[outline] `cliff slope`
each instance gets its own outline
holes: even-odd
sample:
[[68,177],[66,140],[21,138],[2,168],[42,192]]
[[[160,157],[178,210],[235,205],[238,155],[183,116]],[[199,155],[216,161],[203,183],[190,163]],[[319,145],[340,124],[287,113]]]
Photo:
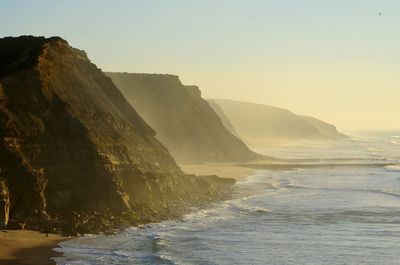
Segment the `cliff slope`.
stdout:
[[310,116],[303,116],[299,115],[299,117],[300,117],[315,128],[317,129],[320,134],[328,139],[346,139],[349,137],[344,134],[339,132],[334,125],[328,123]]
[[334,140],[348,138],[336,130],[335,126],[311,117],[301,116],[295,114],[285,109],[254,103],[220,99],[211,100],[216,104],[219,105],[232,124],[236,131],[246,143],[260,145],[274,143],[282,141],[305,140]]
[[70,47],[66,41],[57,37],[50,38],[24,36],[0,39],[0,220],[10,227],[25,227],[36,230],[51,229],[62,229],[65,233],[108,232],[120,225],[165,219],[179,213],[184,205],[197,205],[219,196],[218,187],[203,179],[183,174],[167,150],[155,137],[155,131],[144,122],[110,79],[91,63],[84,52]]
[[138,112],[157,132],[156,137],[168,148],[175,159],[180,163],[226,162],[231,161],[245,161],[263,157],[254,153],[240,140],[224,127],[221,120],[206,101],[201,97],[201,93],[197,86],[186,86],[182,84],[177,76],[160,74],[107,73]]
[[237,133],[235,129],[230,121],[220,106],[212,100],[208,100],[209,105],[220,118],[224,126],[234,135],[240,139],[240,137]]

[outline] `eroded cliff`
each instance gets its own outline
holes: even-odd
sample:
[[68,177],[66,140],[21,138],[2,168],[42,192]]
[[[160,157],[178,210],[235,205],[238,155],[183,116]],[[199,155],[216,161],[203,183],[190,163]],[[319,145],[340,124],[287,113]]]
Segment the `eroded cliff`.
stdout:
[[157,132],[156,137],[168,148],[175,159],[180,163],[226,162],[243,161],[262,158],[262,156],[251,151],[244,143],[225,128],[221,120],[206,101],[201,96],[201,92],[197,86],[186,86],[181,83],[178,77],[173,75],[153,74],[113,73],[107,73],[138,112]]
[[335,126],[311,117],[301,116],[284,109],[261,104],[220,99],[215,99],[211,101],[220,107],[233,126],[238,135],[248,144],[260,146],[265,146],[283,143],[288,141],[309,140],[334,140],[345,139],[348,137],[336,130]]
[[145,123],[107,76],[90,61],[84,52],[70,47],[66,41],[57,37],[51,38],[23,36],[21,37],[0,39],[0,205],[2,209],[0,219],[10,227],[53,230],[60,229],[66,233],[111,232],[115,227],[143,222],[160,220],[179,215],[188,205],[193,206],[208,202],[222,195],[220,185],[194,176],[184,174],[176,164],[166,148],[155,138],[155,131]]
[[332,124],[330,124],[321,120],[308,116],[303,116],[299,115],[299,117],[300,117],[315,128],[316,128],[321,135],[328,139],[338,140],[341,139],[347,139],[350,138],[346,135],[338,131],[336,127]]
[[208,100],[208,102],[210,106],[220,118],[224,126],[234,135],[240,139],[240,137],[237,133],[234,127],[222,109],[217,103],[212,100]]

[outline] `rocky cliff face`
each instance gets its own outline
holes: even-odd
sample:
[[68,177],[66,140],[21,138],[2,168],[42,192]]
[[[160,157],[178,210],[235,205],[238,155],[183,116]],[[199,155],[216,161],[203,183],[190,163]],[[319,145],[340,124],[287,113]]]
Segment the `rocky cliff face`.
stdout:
[[155,137],[155,131],[145,123],[107,76],[90,61],[84,52],[73,48],[60,38],[24,37],[0,39],[0,204],[1,208],[0,219],[10,227],[27,227],[33,229],[63,229],[66,233],[110,231],[119,225],[165,219],[180,213],[183,206],[201,204],[219,196],[220,186],[205,180],[183,174],[167,150]]
[[238,134],[247,143],[260,146],[274,144],[286,141],[301,140],[334,140],[347,138],[346,136],[338,132],[334,126],[314,118],[297,115],[285,109],[259,104],[229,100],[216,99],[212,102],[218,105],[223,111],[226,116],[230,121]]
[[261,158],[261,156],[250,151],[244,143],[226,129],[219,118],[207,102],[201,96],[200,90],[195,86],[184,86],[177,77],[172,75],[150,74],[107,73],[129,101],[144,119],[147,122],[157,131],[156,137],[168,148],[175,159],[180,163],[226,162],[229,161],[243,161]]

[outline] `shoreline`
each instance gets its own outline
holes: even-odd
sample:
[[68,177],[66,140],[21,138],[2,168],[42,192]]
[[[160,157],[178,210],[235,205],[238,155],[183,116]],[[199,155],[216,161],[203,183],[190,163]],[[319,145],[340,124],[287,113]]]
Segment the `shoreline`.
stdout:
[[50,265],[57,264],[51,259],[62,254],[52,250],[61,242],[72,238],[62,236],[57,234],[49,234],[47,238],[45,234],[34,231],[28,230],[0,230],[0,265]]
[[[57,248],[60,242],[73,239],[70,237],[65,237],[58,234],[49,234],[48,238],[46,235],[35,231],[27,230],[0,230],[0,265],[53,265],[57,263],[52,259],[64,255],[60,252],[57,252],[52,249]],[[247,168],[240,165],[236,165],[232,163],[206,163],[208,164],[192,165],[179,165],[185,173],[203,176],[212,175],[217,175],[217,177],[234,179],[241,182],[258,170],[249,167]]]
[[249,168],[263,170],[290,170],[300,168],[325,168],[344,167],[373,168],[377,168],[391,166],[396,165],[392,163],[342,163],[344,164],[336,163],[307,163],[272,163],[274,164],[268,163],[244,163],[236,165],[240,167]]
[[216,175],[221,178],[235,179],[237,181],[242,181],[253,174],[257,171],[257,169],[250,167],[243,166],[239,164],[231,163],[206,163],[204,164],[179,164],[183,171],[188,174],[194,174],[200,176],[212,175]]

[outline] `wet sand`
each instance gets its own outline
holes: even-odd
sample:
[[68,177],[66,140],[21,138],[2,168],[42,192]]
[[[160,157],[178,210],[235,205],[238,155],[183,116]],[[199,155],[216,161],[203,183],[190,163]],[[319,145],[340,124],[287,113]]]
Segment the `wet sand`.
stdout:
[[[51,258],[59,256],[59,254],[53,250],[59,242],[70,239],[70,238],[55,234],[49,234],[49,238],[44,234],[27,230],[0,230],[0,265],[43,265],[56,264]],[[208,164],[192,165],[180,165],[184,172],[189,174],[204,175],[218,175],[219,177],[232,178],[238,181],[241,181],[254,174],[258,170],[250,166],[238,165],[230,163],[206,163]],[[264,160],[261,164],[266,165]]]
[[215,175],[226,178],[232,178],[238,181],[241,181],[254,174],[259,170],[290,170],[298,168],[322,168],[329,167],[327,168],[340,167],[374,167],[372,168],[383,167],[394,165],[392,163],[382,162],[374,163],[354,162],[353,159],[334,159],[338,162],[345,162],[348,160],[351,162],[345,163],[337,163],[331,160],[315,159],[291,159],[283,160],[277,161],[264,160],[240,163],[210,163],[202,164],[180,165],[180,166],[185,173],[200,175]]
[[58,253],[51,249],[56,248],[58,243],[69,238],[55,234],[51,234],[47,237],[43,234],[37,232],[26,230],[0,230],[0,265],[44,265],[55,264],[55,262],[50,258],[58,256]]
[[232,178],[238,181],[240,181],[255,173],[256,170],[250,167],[245,167],[237,165],[230,163],[205,163],[207,164],[184,165],[179,165],[185,173],[191,174],[202,175],[216,175],[220,177],[227,178]]
[[368,168],[376,168],[389,166],[396,165],[392,163],[334,163],[244,163],[242,164],[237,164],[237,166],[246,168],[250,168],[262,170],[290,170],[300,168],[335,168],[339,167]]

